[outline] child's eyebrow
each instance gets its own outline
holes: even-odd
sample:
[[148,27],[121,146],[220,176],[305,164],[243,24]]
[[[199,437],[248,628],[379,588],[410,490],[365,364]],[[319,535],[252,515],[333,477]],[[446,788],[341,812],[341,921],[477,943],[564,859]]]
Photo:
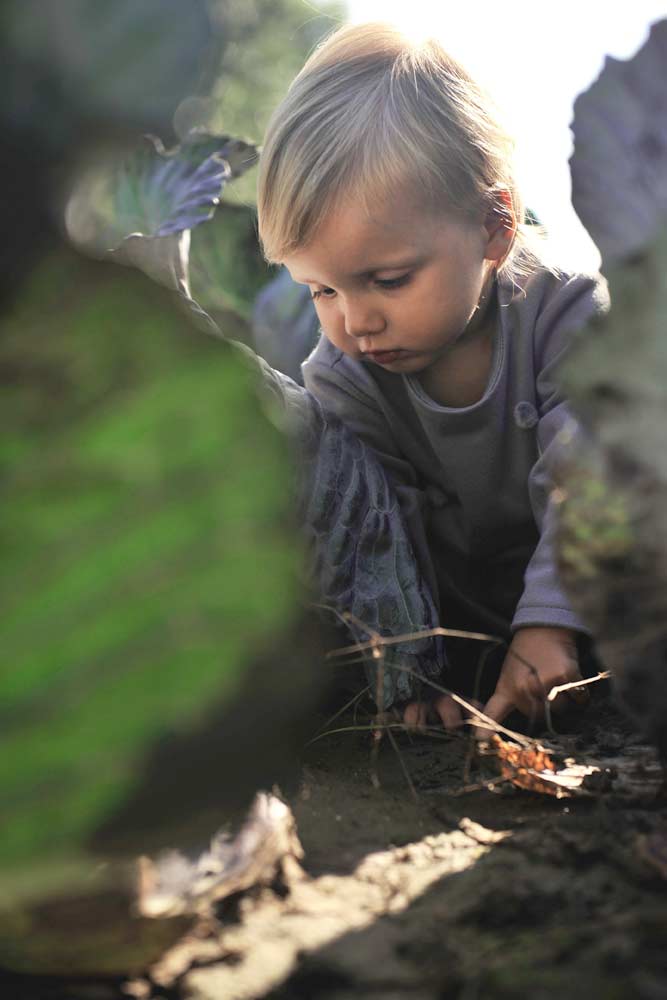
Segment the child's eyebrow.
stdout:
[[414,266],[419,262],[420,258],[411,258],[389,263],[386,262],[372,267],[365,267],[362,271],[354,273],[351,277],[362,277],[374,274],[380,271],[393,270],[397,270],[409,267]]
[[[416,258],[412,258],[390,263],[385,263],[370,267],[365,267],[362,271],[350,273],[349,277],[355,279],[370,276],[380,271],[400,270],[406,268],[415,267],[422,261],[421,257]],[[316,284],[321,283],[316,279],[306,277],[298,279],[300,283],[309,283]]]

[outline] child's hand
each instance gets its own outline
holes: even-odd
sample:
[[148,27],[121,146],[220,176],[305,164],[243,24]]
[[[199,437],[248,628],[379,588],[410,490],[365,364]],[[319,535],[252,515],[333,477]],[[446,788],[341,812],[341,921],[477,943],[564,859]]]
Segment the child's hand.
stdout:
[[442,694],[428,702],[421,701],[411,702],[407,704],[403,712],[403,721],[406,727],[416,729],[423,729],[432,720],[440,720],[446,730],[455,730],[463,724],[463,717],[460,706],[448,695]]
[[[461,707],[450,695],[442,694],[428,702],[420,701],[408,703],[403,711],[403,721],[406,727],[419,730],[424,728],[430,721],[441,722],[446,730],[453,731],[460,728],[468,714]],[[481,709],[481,704],[475,701],[471,702]]]
[[[532,722],[543,717],[545,700],[552,687],[581,679],[578,663],[575,637],[576,633],[568,629],[552,627],[525,627],[516,632],[506,655],[495,691],[484,708],[484,713],[497,722],[502,722],[515,708]],[[566,705],[566,696],[562,693],[553,700],[552,709],[556,710]],[[477,733],[479,738],[488,738],[488,731],[480,727]]]

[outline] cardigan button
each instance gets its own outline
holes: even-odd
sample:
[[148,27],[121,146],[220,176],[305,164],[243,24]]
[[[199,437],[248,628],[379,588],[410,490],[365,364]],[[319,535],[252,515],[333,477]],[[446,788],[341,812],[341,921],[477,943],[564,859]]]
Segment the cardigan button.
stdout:
[[522,401],[517,403],[514,409],[514,419],[517,426],[523,429],[529,429],[534,427],[538,422],[538,414],[534,405],[527,401]]
[[438,487],[431,484],[429,484],[425,490],[427,501],[432,508],[437,509],[441,509],[448,505],[450,499],[446,493]]

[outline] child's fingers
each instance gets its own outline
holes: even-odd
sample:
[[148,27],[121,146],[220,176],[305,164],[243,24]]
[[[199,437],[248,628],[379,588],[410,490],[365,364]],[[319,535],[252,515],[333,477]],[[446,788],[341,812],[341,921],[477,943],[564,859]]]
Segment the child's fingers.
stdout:
[[[502,722],[509,713],[513,710],[514,706],[510,700],[501,692],[495,691],[481,711],[495,722]],[[493,730],[481,721],[480,724],[475,726],[473,730],[475,738],[479,741],[489,740]]]
[[428,710],[428,705],[423,702],[411,702],[405,708],[403,714],[403,721],[405,726],[409,728],[422,729],[426,726]]
[[441,695],[433,701],[433,708],[446,730],[452,731],[461,727],[463,723],[463,717],[460,706],[448,695]]
[[[501,691],[496,690],[486,704],[483,710],[484,714],[496,722],[501,723],[516,707],[513,701]],[[481,730],[488,738],[488,730]]]
[[441,695],[432,702],[412,702],[407,704],[403,712],[403,722],[406,727],[419,730],[425,728],[431,717],[440,720],[446,730],[455,730],[463,724],[461,709],[449,695]]

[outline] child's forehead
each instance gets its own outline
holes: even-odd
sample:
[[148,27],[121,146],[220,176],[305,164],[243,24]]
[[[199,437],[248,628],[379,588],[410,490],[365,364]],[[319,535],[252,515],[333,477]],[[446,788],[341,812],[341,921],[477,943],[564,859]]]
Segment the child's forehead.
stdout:
[[401,267],[424,254],[427,247],[427,240],[424,232],[413,226],[386,225],[380,220],[363,218],[353,212],[339,212],[329,218],[318,228],[308,242],[288,256],[284,261],[296,280],[307,282],[320,280],[318,275],[322,273],[334,273],[337,278],[358,277],[369,272]]
[[456,226],[456,222],[445,213],[433,213],[410,198],[398,199],[393,203],[388,200],[376,201],[351,196],[339,200],[328,212],[304,244],[285,257],[284,262],[297,281],[318,280],[315,275],[321,271],[334,271],[341,276],[352,277],[376,271],[398,268],[426,257],[440,239],[444,227]]
[[328,214],[330,218],[342,218],[347,224],[355,220],[371,228],[381,230],[409,230],[422,224],[432,213],[432,206],[426,204],[425,198],[406,184],[387,191],[382,190],[357,192],[353,189],[339,196],[331,203]]
[[351,264],[360,259],[366,262],[367,258],[379,256],[384,258],[393,246],[419,250],[429,241],[430,218],[427,214],[408,204],[368,203],[360,199],[350,198],[341,200],[331,208],[301,249],[302,253],[310,255],[322,253],[329,255],[333,252],[349,260]]

